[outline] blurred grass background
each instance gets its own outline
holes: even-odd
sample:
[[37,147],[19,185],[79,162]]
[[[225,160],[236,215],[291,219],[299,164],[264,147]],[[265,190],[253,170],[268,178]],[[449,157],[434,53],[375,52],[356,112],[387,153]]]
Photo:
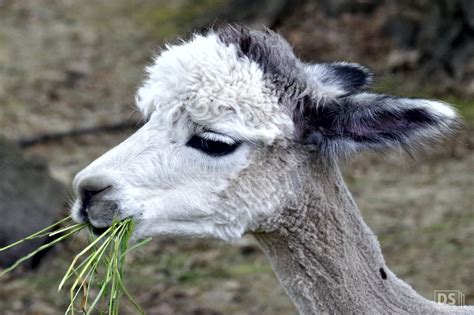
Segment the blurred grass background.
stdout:
[[[74,174],[88,163],[132,133],[138,116],[133,108],[134,91],[143,78],[143,68],[164,43],[188,36],[190,30],[220,20],[236,21],[257,27],[268,26],[285,36],[304,60],[317,62],[343,60],[363,63],[374,69],[376,74],[375,92],[442,99],[455,105],[465,119],[463,130],[451,141],[446,141],[434,152],[401,161],[400,157],[363,155],[344,167],[345,178],[367,221],[379,237],[388,265],[403,279],[429,299],[437,289],[458,289],[465,293],[467,304],[474,304],[474,114],[473,7],[470,1],[397,1],[369,0],[305,1],[189,0],[167,1],[75,1],[71,0],[29,1],[0,0],[0,135],[23,146],[22,150],[29,158],[46,160],[53,177],[68,187]],[[237,244],[230,245],[211,240],[157,240],[130,258],[127,281],[131,291],[150,314],[294,314],[295,310],[279,285],[263,255],[252,239],[246,238]],[[68,303],[66,293],[57,293],[56,287],[74,253],[84,246],[86,237],[80,236],[46,255],[37,269],[20,272],[0,281],[0,307],[2,314],[60,314]],[[124,313],[133,314],[133,310],[124,304]]]

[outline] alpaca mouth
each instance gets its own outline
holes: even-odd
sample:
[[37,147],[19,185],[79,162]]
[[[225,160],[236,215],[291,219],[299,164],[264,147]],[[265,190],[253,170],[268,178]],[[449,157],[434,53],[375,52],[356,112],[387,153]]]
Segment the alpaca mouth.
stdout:
[[121,225],[127,221],[133,220],[133,218],[132,217],[128,217],[121,219],[115,217],[109,225],[101,226],[95,226],[93,223],[89,222],[89,228],[92,233],[97,236],[100,236],[105,233],[109,230],[114,226]]
[[97,236],[100,236],[101,235],[109,229],[109,227],[96,227],[92,225],[90,225],[91,227],[92,232]]

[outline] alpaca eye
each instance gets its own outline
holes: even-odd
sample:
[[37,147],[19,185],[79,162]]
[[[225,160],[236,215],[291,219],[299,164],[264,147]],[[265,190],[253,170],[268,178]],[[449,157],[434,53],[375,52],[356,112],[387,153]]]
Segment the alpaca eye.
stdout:
[[188,141],[186,145],[193,148],[197,149],[211,156],[223,156],[231,153],[235,151],[241,143],[232,141],[226,142],[218,140],[214,136],[214,139],[210,139],[200,136],[195,135]]

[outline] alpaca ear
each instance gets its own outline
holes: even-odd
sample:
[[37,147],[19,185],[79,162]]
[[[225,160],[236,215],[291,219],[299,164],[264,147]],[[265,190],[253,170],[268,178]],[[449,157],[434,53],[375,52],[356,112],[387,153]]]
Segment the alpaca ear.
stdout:
[[370,70],[356,63],[340,62],[333,63],[311,64],[305,65],[305,71],[308,76],[308,80],[314,89],[318,91],[320,94],[331,97],[340,97],[358,92],[360,92],[366,88],[369,87],[372,82],[373,75]]
[[367,93],[361,93],[335,99],[332,103],[320,104],[310,101],[305,103],[302,108],[295,111],[294,120],[298,138],[301,143],[319,145],[323,151],[341,156],[362,149],[387,149],[393,147],[401,147],[409,151],[444,136],[449,135],[457,124],[457,115],[454,109],[446,103],[431,100],[403,98],[392,96]]

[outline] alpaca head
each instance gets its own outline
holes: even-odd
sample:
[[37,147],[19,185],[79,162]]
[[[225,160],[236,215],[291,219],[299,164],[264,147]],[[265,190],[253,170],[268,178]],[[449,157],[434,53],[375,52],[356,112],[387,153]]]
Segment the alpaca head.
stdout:
[[75,177],[74,187],[77,198],[72,210],[73,217],[80,222],[88,220],[97,228],[109,226],[113,219],[135,218],[136,222],[136,236],[165,235],[211,236],[228,240],[237,238],[246,232],[262,229],[265,221],[277,215],[300,198],[298,174],[304,172],[300,167],[313,158],[336,159],[364,149],[382,150],[392,147],[414,148],[448,133],[457,118],[452,108],[441,102],[373,94],[363,91],[371,83],[371,74],[365,67],[349,63],[307,64],[296,58],[289,45],[281,36],[269,31],[261,32],[233,26],[225,26],[192,37],[189,41],[167,47],[147,69],[147,78],[136,94],[136,103],[147,122],[135,134],[93,162]]

